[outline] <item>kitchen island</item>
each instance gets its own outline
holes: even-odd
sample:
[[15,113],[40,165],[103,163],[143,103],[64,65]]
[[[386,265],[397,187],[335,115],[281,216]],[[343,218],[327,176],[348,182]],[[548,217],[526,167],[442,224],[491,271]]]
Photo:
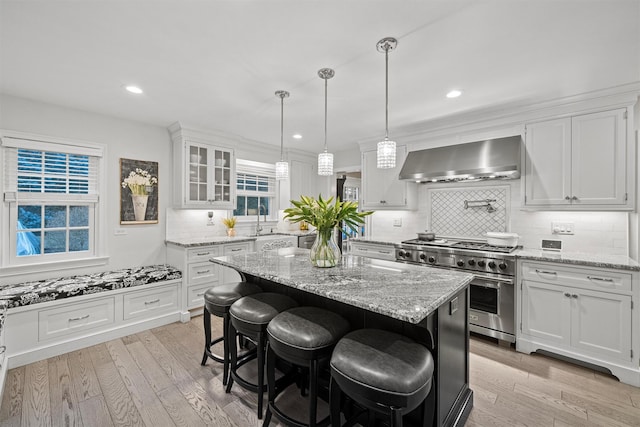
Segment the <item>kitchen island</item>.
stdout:
[[[468,353],[468,285],[473,278],[471,274],[349,255],[343,255],[340,266],[325,269],[313,267],[309,260],[309,251],[304,249],[286,248],[277,250],[212,258],[211,262],[236,269],[245,280],[258,283],[265,291],[280,292],[291,296],[302,305],[320,306],[339,313],[348,319],[353,329],[377,328],[395,331],[411,337],[427,346],[431,350],[436,366],[434,373],[435,411],[432,426],[463,426],[472,407],[473,393],[469,388]],[[421,424],[421,420],[415,420],[416,425]]]

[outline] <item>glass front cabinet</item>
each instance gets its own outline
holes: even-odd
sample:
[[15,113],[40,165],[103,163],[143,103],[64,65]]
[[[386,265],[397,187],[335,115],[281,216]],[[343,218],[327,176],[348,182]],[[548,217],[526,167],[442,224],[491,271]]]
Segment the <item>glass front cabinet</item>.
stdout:
[[178,182],[174,188],[174,206],[184,208],[229,209],[235,209],[236,202],[235,167],[235,158],[233,149],[215,146],[197,142],[183,141],[177,148],[183,156],[174,156],[174,171],[178,173],[174,175],[183,177],[177,188]]

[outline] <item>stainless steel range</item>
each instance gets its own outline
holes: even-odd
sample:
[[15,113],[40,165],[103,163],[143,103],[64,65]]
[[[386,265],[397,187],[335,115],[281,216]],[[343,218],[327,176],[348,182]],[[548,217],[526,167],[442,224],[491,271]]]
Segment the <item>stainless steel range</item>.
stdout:
[[514,289],[516,265],[515,256],[511,254],[516,248],[493,246],[483,242],[476,241],[434,240],[430,241],[417,239],[412,239],[397,245],[395,251],[397,261],[450,269],[464,270],[474,274],[474,278],[470,284],[470,301],[469,322],[471,331],[493,337],[503,341],[515,342],[515,293]]

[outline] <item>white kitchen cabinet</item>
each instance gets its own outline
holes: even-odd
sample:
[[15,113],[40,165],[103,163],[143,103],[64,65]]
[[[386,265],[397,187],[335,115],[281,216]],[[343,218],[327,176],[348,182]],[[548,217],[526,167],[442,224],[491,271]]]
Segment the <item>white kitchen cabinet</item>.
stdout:
[[301,195],[313,197],[317,198],[318,194],[317,176],[317,169],[316,165],[304,161],[296,160],[290,160],[290,176],[289,180],[290,184],[290,200],[299,200]]
[[350,240],[350,254],[366,257],[395,261],[395,247],[391,244],[387,245],[379,243],[373,243],[360,240]]
[[635,186],[632,176],[634,168],[633,163],[628,161],[635,151],[632,143],[627,144],[627,108],[612,110],[529,124],[526,127],[526,152],[524,169],[525,197],[524,203],[525,207],[568,210],[633,210],[633,193]]
[[362,209],[369,210],[400,210],[413,209],[415,204],[416,184],[401,180],[398,177],[407,154],[407,146],[403,145],[398,145],[396,151],[396,167],[388,169],[377,169],[377,154],[376,150],[366,151],[362,152],[362,194],[361,201]]
[[240,276],[235,270],[212,263],[208,259],[218,256],[252,252],[255,245],[253,241],[245,241],[234,243],[227,243],[187,248],[172,244],[167,244],[167,262],[183,271],[183,283],[181,294],[184,305],[181,309],[185,318],[188,310],[201,308],[204,304],[204,294],[207,289],[220,284],[228,283],[240,280]]
[[233,149],[222,147],[200,142],[194,142],[180,138],[174,141],[173,161],[174,177],[174,206],[181,208],[226,209],[235,209],[236,203],[236,186],[235,157]]
[[544,350],[608,368],[624,382],[639,386],[640,382],[640,369],[638,365],[638,337],[633,338],[634,324],[638,317],[633,307],[638,298],[638,274],[608,269],[572,266],[546,262],[518,261],[518,274],[521,280],[517,298],[519,325],[516,341],[516,350],[529,353],[538,350]]

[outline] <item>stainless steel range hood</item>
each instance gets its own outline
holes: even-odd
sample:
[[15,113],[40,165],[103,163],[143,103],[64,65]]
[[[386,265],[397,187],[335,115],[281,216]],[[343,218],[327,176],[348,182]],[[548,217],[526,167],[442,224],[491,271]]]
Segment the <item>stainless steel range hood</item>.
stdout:
[[520,177],[520,153],[522,142],[521,135],[510,137],[500,138],[409,152],[399,175],[400,180],[412,180],[418,182],[460,181],[467,181],[489,179],[514,179]]

